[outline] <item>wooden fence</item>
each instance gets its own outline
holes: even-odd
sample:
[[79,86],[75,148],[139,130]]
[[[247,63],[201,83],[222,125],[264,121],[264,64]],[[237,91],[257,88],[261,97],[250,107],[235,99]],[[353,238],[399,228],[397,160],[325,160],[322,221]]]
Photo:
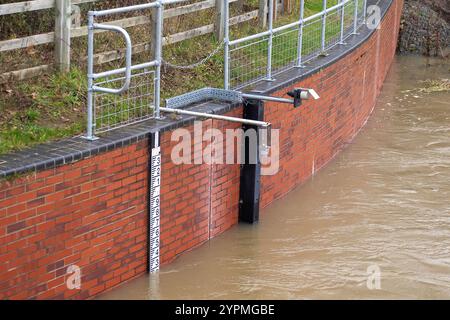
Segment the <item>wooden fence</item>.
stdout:
[[[55,28],[53,32],[44,33],[13,39],[0,41],[0,53],[13,50],[17,50],[50,43],[55,43],[55,64],[41,65],[0,74],[0,83],[10,80],[21,80],[36,76],[48,70],[53,66],[58,67],[60,71],[65,72],[70,69],[70,44],[72,38],[87,36],[87,26],[81,26],[80,8],[80,4],[93,2],[96,0],[34,0],[0,5],[0,16],[55,8]],[[163,43],[165,45],[174,43],[215,32],[220,40],[223,36],[223,0],[205,0],[198,2],[165,10],[164,19],[168,19],[192,13],[211,8],[215,8],[216,16],[215,23],[185,31],[165,36]],[[264,27],[267,21],[268,0],[259,0],[259,9],[255,10],[230,18],[230,24],[234,25],[257,18],[259,22]],[[141,15],[109,22],[109,23],[125,28],[153,23],[151,16]],[[102,64],[123,58],[125,52],[121,50],[98,53],[95,57],[95,64]],[[276,0],[277,11],[288,10],[291,6],[291,0]],[[134,45],[133,53],[140,53],[150,49],[150,43],[142,43]],[[242,8],[246,0],[230,0],[230,3],[235,3]]]

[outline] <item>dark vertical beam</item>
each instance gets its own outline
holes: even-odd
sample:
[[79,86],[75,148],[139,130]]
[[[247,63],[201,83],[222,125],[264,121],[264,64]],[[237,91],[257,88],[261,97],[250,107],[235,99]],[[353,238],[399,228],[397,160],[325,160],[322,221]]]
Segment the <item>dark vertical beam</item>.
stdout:
[[[245,152],[245,162],[241,168],[240,194],[239,211],[239,219],[241,222],[252,223],[259,221],[260,189],[261,166],[259,156],[259,127],[247,125],[243,125],[243,131],[254,130],[258,133],[258,146],[250,146],[248,139],[243,139],[243,149]],[[246,100],[244,103],[243,119],[247,119],[263,121],[264,119],[264,106],[262,101],[258,100]],[[256,154],[256,159],[250,159],[250,154]],[[250,148],[256,148],[258,149],[252,151]]]

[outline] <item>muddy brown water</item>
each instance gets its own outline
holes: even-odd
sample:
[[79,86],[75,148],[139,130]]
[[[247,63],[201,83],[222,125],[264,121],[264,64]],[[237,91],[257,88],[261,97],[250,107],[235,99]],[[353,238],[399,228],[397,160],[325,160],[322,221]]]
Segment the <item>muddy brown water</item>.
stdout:
[[[423,93],[418,90],[424,86],[421,80],[450,78],[450,65],[448,61],[426,59],[421,57],[397,57],[392,67],[373,115],[366,126],[351,145],[308,182],[261,212],[261,223],[254,225],[240,225],[200,247],[183,255],[173,263],[162,268],[158,275],[141,277],[102,295],[99,299],[309,299],[406,298],[437,299],[450,298],[450,91]],[[372,266],[379,268],[381,289],[368,290],[368,268]]]

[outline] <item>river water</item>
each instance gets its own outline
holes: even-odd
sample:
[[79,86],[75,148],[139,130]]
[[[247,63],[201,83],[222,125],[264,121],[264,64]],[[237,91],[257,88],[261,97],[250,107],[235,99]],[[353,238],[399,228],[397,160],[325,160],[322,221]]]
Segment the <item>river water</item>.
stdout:
[[183,255],[173,263],[164,267],[157,276],[144,276],[103,295],[99,299],[307,299],[406,298],[437,299],[450,298],[450,91],[427,93],[419,91],[426,79],[450,78],[450,64],[443,61],[410,56],[396,58],[385,84],[374,113],[366,126],[347,149],[308,182],[261,212],[261,223],[254,225],[240,225],[200,247]]

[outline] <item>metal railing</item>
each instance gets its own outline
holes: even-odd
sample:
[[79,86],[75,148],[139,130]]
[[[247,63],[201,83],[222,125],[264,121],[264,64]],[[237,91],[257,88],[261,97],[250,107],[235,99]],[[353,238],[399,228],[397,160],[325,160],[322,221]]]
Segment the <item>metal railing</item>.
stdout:
[[[85,138],[89,140],[97,139],[96,134],[153,118],[160,118],[161,88],[161,68],[163,63],[162,58],[164,6],[187,2],[191,0],[157,0],[153,2],[104,10],[88,12],[88,54],[87,58],[88,72],[87,117],[87,131]],[[100,24],[95,22],[96,18],[144,10],[155,10],[154,38],[153,53],[153,60],[148,62],[135,65],[132,64],[132,44],[129,34],[124,28],[108,24]],[[98,73],[94,73],[94,35],[96,30],[103,30],[116,32],[122,35],[126,42],[125,61],[125,67]]]
[[[95,134],[154,117],[159,118],[160,99],[162,52],[162,32],[163,10],[164,3],[176,3],[182,1],[164,1],[158,0],[151,3],[98,11],[89,11],[88,16],[88,66],[87,129],[86,140],[96,140]],[[137,65],[132,65],[132,46],[129,34],[122,27],[95,23],[95,18],[104,16],[144,10],[151,9],[156,10],[156,42],[154,48],[154,60]],[[124,68],[115,69],[99,73],[94,73],[94,31],[100,29],[119,33],[124,37],[126,44],[126,64]]]
[[[2,30],[0,44],[0,59],[7,68],[0,72],[0,84],[15,80],[21,81],[27,79],[36,77],[56,67],[62,72],[68,72],[71,66],[84,65],[85,58],[84,42],[80,43],[81,37],[87,36],[88,30],[83,18],[84,12],[97,6],[103,6],[106,0],[34,0],[14,2],[2,0],[0,4],[0,28],[17,17],[18,21],[25,19],[32,19],[31,15],[54,19],[55,23],[51,30],[46,30],[51,27],[43,24],[35,30],[29,30],[31,34],[18,37],[12,31]],[[200,23],[193,26],[179,27],[184,30],[180,32],[171,31],[170,27],[165,34],[164,45],[169,45],[198,37],[205,34],[215,34],[219,40],[223,32],[223,10],[217,4],[221,2],[217,0],[190,0],[165,10],[163,19],[171,25],[174,20],[178,20],[186,15],[204,15],[205,11],[216,8],[216,19],[200,19]],[[153,28],[154,21],[149,15],[137,13],[132,16],[115,16],[107,23],[128,28],[132,28],[130,33],[132,37],[138,34],[134,30],[143,30]],[[121,50],[110,50],[100,45],[94,60],[97,66],[116,62],[125,58]],[[242,24],[254,19],[264,9],[237,5],[239,14],[233,18],[231,24]],[[135,38],[140,42],[134,43],[133,54],[138,55],[145,54],[148,42],[153,40],[153,34],[145,35],[141,33]],[[23,53],[32,48],[38,54],[42,54],[45,59],[21,59],[20,64],[12,63],[21,58]],[[110,2],[135,4],[144,1],[139,0],[108,1]],[[230,0],[230,3],[242,4],[245,0]],[[102,35],[99,42],[104,42],[109,36]],[[54,44],[54,53],[50,54],[49,50],[52,43]],[[150,35],[150,40],[144,39]]]
[[[305,1],[301,0],[300,5],[299,20],[279,27],[273,28],[274,0],[269,0],[268,30],[235,40],[230,40],[230,35],[228,19],[225,19],[225,42],[224,59],[225,63],[224,86],[227,89],[231,88],[236,89],[242,88],[264,79],[270,81],[274,80],[273,76],[291,67],[302,67],[310,60],[326,53],[326,51],[337,45],[345,45],[345,39],[352,35],[357,33],[359,28],[365,23],[367,0],[339,0],[338,4],[328,7],[328,0],[323,0],[323,10],[304,19]],[[225,0],[226,18],[229,14],[229,0]]]
[[[161,89],[162,45],[163,40],[162,27],[164,16],[164,6],[185,2],[190,0],[157,0],[151,3],[98,11],[90,11],[88,18],[88,113],[86,139],[96,140],[95,134],[152,118],[160,118]],[[274,80],[274,76],[289,68],[296,67],[303,67],[305,63],[337,45],[343,45],[347,37],[358,32],[359,27],[364,24],[366,16],[366,0],[339,0],[338,4],[328,7],[327,0],[323,0],[323,10],[304,19],[305,1],[300,1],[299,20],[276,28],[273,26],[274,0],[269,0],[268,30],[263,32],[238,39],[230,40],[230,31],[229,0],[224,0],[224,90],[239,89],[264,79],[270,81]],[[144,10],[155,10],[155,43],[153,47],[154,60],[136,65],[132,65],[132,43],[126,30],[118,26],[95,23],[95,18],[104,16]],[[125,67],[94,74],[94,30],[105,30],[115,32],[123,36],[126,44]]]

